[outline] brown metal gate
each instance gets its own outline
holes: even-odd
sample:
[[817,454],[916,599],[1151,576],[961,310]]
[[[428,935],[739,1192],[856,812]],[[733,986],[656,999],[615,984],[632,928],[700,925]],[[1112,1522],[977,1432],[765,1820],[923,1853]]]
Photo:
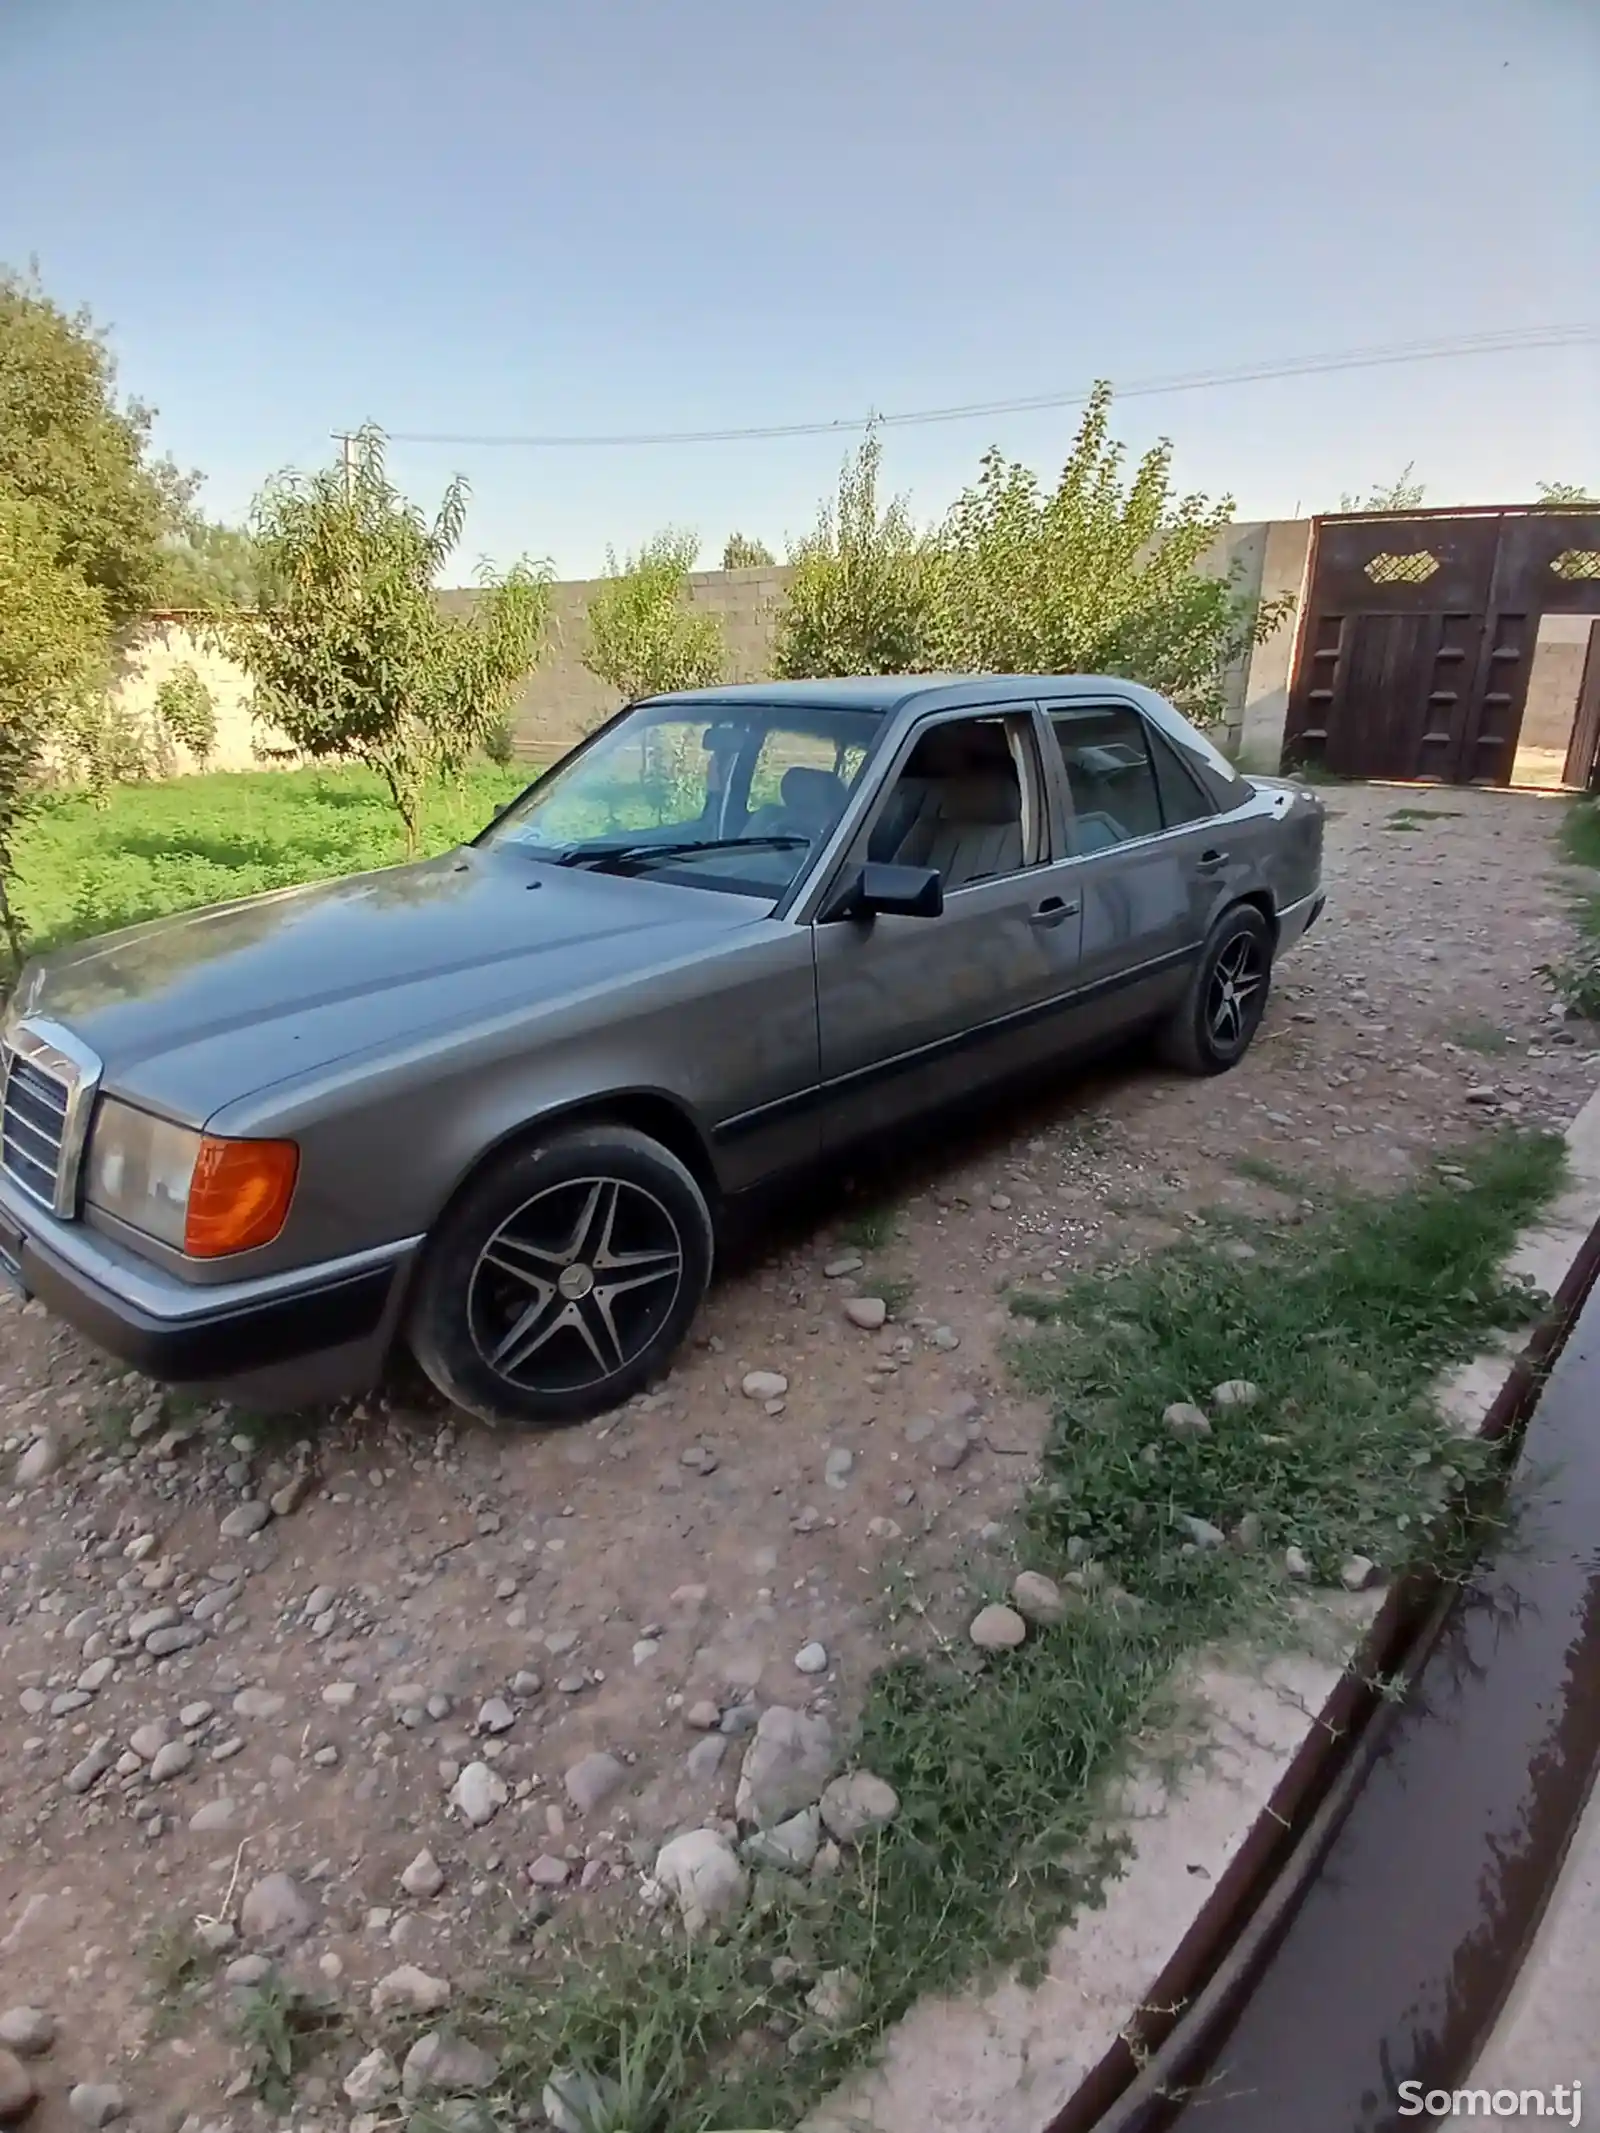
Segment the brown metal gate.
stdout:
[[[1315,521],[1291,682],[1283,758],[1285,768],[1320,768],[1349,777],[1505,785],[1511,781],[1539,617],[1551,612],[1600,614],[1600,512],[1524,508],[1331,516]],[[1578,782],[1593,789],[1600,776],[1600,732],[1575,732],[1568,776],[1582,753]]]

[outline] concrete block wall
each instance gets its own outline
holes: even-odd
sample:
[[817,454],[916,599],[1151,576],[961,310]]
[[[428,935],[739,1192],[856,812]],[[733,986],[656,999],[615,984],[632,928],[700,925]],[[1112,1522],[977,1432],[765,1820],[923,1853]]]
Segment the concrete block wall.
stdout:
[[1570,741],[1591,631],[1598,626],[1593,616],[1552,614],[1542,616],[1530,667],[1526,700],[1519,747],[1565,751]]
[[184,749],[177,751],[177,772],[184,775],[200,769],[237,771],[266,767],[257,749],[287,746],[282,735],[262,731],[253,717],[253,690],[246,673],[199,629],[181,615],[157,615],[127,631],[117,650],[113,694],[120,708],[148,732],[152,728],[157,691],[181,664],[192,665],[211,693],[217,714],[216,746],[204,765],[196,763]]
[[[587,606],[600,580],[562,581],[552,588],[550,639],[542,664],[525,680],[511,712],[514,745],[521,760],[539,761],[564,751],[618,708],[619,697],[583,666]],[[218,708],[218,743],[209,767],[225,770],[261,767],[249,683],[243,671],[179,616],[156,616],[129,636],[118,689],[136,714],[148,718],[160,682],[184,659],[194,664],[211,689]],[[787,564],[692,573],[688,589],[691,602],[721,619],[730,652],[731,679],[756,680],[770,673],[778,608],[792,572]],[[1227,676],[1229,718],[1222,740],[1231,752],[1260,755],[1253,768],[1277,768],[1295,626],[1293,615]],[[1237,567],[1241,589],[1258,598],[1301,592],[1309,541],[1309,521],[1236,523],[1225,530],[1206,563],[1218,573]],[[442,604],[460,610],[477,597],[466,589],[442,592]]]
[[[582,664],[587,638],[587,608],[602,580],[561,581],[552,588],[550,634],[544,659],[523,684],[510,717],[518,757],[536,761],[564,751],[620,707],[621,698]],[[769,674],[777,610],[791,573],[788,566],[775,565],[732,571],[695,572],[687,582],[691,604],[719,617],[730,652],[730,680],[755,680]],[[471,607],[472,591],[451,591],[440,595],[446,607]]]

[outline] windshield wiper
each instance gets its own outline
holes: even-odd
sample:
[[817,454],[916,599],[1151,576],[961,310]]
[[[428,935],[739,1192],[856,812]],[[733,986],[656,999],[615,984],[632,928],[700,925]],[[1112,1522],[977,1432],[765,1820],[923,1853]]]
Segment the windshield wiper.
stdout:
[[627,871],[654,859],[677,858],[713,851],[809,848],[812,839],[798,835],[766,835],[753,837],[677,841],[658,844],[640,843],[593,844],[569,848],[560,855],[556,863],[566,866],[600,868],[610,871]]

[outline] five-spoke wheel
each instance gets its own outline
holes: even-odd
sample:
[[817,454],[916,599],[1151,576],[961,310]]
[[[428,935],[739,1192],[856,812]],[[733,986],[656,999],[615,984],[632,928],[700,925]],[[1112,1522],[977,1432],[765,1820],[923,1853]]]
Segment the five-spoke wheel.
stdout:
[[1213,1076],[1234,1066],[1249,1047],[1264,1014],[1270,989],[1273,939],[1268,921],[1254,905],[1238,905],[1224,913],[1211,931],[1182,1002],[1160,1034],[1161,1051],[1168,1061],[1188,1072]]
[[703,1193],[686,1167],[664,1146],[629,1127],[598,1125],[559,1132],[488,1165],[451,1208],[428,1246],[409,1323],[410,1344],[430,1378],[453,1402],[490,1423],[536,1427],[578,1422],[622,1403],[664,1365],[687,1331],[710,1277],[713,1229]]

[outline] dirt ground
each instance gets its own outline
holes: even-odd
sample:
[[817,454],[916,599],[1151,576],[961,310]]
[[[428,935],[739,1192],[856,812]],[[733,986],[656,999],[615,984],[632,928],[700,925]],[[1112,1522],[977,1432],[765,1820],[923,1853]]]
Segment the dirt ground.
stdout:
[[[746,1729],[770,1702],[849,1717],[912,1598],[948,1617],[1011,1564],[1003,1525],[1036,1456],[1043,1418],[1007,1394],[1004,1289],[1172,1238],[1214,1206],[1290,1207],[1237,1168],[1249,1156],[1383,1185],[1429,1150],[1505,1118],[1564,1125],[1600,1079],[1594,1031],[1561,1020],[1535,970],[1561,950],[1568,925],[1551,841],[1560,803],[1522,795],[1330,789],[1328,916],[1279,974],[1266,1027],[1239,1071],[1199,1085],[1135,1065],[1070,1085],[982,1130],[932,1134],[925,1153],[750,1255],[718,1285],[696,1346],[662,1389],[610,1420],[546,1439],[500,1439],[420,1408],[375,1402],[296,1432],[159,1399],[28,1306],[0,1305],[0,1472],[55,1468],[0,1498],[0,2009],[26,2002],[55,2018],[55,2047],[31,2065],[44,2095],[29,2124],[57,2133],[70,2083],[115,2083],[139,2125],[251,2121],[259,2106],[224,2096],[242,2064],[212,1987],[173,2020],[172,1987],[196,1931],[227,1965],[254,1950],[235,1934],[242,1896],[269,1875],[289,1875],[314,1919],[287,1962],[355,2011],[344,2068],[366,2049],[372,1983],[407,1963],[459,1987],[532,1906],[634,1901],[652,1840],[728,1811]],[[474,1828],[450,1803],[458,1773],[477,1761],[493,1770],[491,1818]],[[619,1758],[609,1795],[580,1811],[566,1776],[595,1750]],[[336,2084],[316,2081],[300,2095],[298,2123],[345,2112]],[[895,1306],[881,1333],[856,1328],[845,1302],[878,1294]],[[277,1496],[277,1511],[250,1537],[225,1538],[224,1518]],[[750,1371],[786,1378],[782,1398],[745,1395]]]

